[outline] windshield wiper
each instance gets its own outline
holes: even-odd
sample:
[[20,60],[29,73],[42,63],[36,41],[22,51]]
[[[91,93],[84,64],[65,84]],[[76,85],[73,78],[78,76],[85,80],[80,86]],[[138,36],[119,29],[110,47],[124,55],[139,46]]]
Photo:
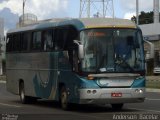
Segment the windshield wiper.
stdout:
[[114,67],[116,68],[117,65],[121,67],[121,68],[128,69],[131,71],[129,72],[134,72],[134,69],[128,64],[124,58],[120,57],[118,57],[115,61],[116,66]]

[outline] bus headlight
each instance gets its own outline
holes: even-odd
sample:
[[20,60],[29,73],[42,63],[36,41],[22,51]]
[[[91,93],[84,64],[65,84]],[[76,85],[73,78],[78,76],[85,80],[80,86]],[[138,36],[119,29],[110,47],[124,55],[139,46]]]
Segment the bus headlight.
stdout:
[[143,93],[143,90],[141,89],[140,88],[139,93]]
[[143,91],[142,89],[136,89],[135,92],[137,93],[141,93],[142,95]]

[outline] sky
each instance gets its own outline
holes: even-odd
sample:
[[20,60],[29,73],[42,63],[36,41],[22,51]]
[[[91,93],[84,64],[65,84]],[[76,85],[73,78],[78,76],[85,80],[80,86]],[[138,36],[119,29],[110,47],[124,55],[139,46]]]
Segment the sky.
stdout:
[[[81,0],[26,0],[25,9],[25,13],[31,13],[35,14],[38,18],[39,20],[55,18],[61,18],[66,17],[73,18],[77,18],[79,17],[80,1]],[[22,15],[22,6],[23,0],[0,0],[0,17],[3,18],[4,18],[5,24],[5,31],[16,27],[16,24],[19,20],[19,16]],[[136,0],[113,0],[114,4],[114,9],[115,17],[117,18],[121,18],[130,19],[136,12]],[[153,0],[139,0],[139,11],[152,11],[153,9]]]

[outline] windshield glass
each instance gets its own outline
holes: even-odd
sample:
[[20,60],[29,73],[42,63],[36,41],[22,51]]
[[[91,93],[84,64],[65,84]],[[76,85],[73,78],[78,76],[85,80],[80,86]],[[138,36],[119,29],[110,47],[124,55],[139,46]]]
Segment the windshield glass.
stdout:
[[140,30],[134,29],[90,29],[82,31],[81,30],[80,37],[81,42],[84,46],[84,58],[82,61],[82,71],[87,72],[132,72],[144,70],[144,60],[143,53],[142,36]]

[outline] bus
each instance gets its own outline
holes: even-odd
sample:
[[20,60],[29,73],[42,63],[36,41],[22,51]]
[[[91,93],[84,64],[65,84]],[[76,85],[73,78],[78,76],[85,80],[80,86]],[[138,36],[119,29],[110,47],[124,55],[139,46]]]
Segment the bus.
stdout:
[[22,103],[28,103],[40,99],[44,99],[56,101],[60,103],[62,108],[66,110],[70,108],[71,104],[111,104],[113,109],[122,109],[125,102],[126,103],[137,103],[144,102],[145,98],[145,63],[142,32],[139,27],[134,23],[129,20],[113,18],[84,18],[80,19],[67,19],[51,20],[20,28],[10,30],[7,32],[6,59],[6,73],[7,81],[6,85],[9,92],[19,95]]

